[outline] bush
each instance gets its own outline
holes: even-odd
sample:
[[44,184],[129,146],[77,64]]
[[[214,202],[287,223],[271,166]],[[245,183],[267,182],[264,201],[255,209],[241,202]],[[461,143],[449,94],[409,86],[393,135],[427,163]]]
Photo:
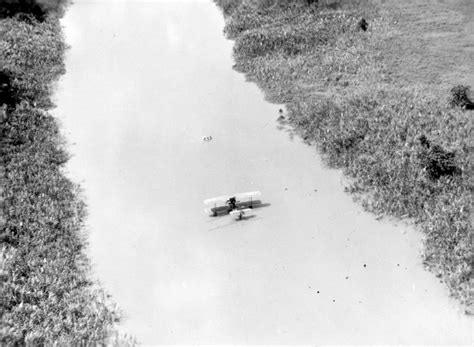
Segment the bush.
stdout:
[[450,98],[449,102],[452,107],[461,107],[467,109],[474,109],[474,103],[469,99],[468,94],[470,90],[470,87],[461,85],[457,85],[450,90]]
[[452,176],[456,174],[460,174],[461,172],[460,168],[457,167],[455,163],[455,152],[451,152],[447,151],[438,145],[431,146],[430,142],[424,134],[420,138],[420,142],[423,147],[423,149],[419,154],[422,165],[424,170],[426,170],[430,179],[435,180],[439,179],[442,176]]

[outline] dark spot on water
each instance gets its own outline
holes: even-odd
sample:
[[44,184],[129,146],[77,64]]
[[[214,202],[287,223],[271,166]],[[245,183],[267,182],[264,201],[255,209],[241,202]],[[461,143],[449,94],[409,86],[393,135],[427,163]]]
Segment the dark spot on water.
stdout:
[[318,290],[317,293],[318,294],[321,292]]
[[365,269],[367,267],[365,263],[363,266]]
[[400,265],[401,264],[397,264],[398,268]]
[[350,276],[346,276],[345,279],[347,280],[349,277]]
[[335,302],[335,299],[334,299],[331,301]]
[[286,191],[289,189],[287,188],[283,189]]

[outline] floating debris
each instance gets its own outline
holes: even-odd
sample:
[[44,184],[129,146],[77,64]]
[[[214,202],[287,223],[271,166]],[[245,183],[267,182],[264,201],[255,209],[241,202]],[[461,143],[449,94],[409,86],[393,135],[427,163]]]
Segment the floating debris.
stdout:
[[213,139],[212,136],[205,136],[201,139],[204,139],[202,140],[208,142],[211,141]]

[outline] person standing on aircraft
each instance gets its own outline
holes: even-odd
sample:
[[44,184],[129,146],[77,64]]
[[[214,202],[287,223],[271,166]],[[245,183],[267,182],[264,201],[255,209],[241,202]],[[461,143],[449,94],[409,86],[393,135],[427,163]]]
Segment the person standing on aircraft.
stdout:
[[231,212],[233,210],[236,209],[236,198],[234,197],[229,198],[226,202],[228,205]]

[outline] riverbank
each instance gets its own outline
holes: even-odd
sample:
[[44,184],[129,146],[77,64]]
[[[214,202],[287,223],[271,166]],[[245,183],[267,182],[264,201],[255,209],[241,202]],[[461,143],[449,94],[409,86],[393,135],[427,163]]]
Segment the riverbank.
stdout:
[[2,324],[0,331],[1,345],[50,345],[54,344],[77,345],[101,344],[108,340],[114,324],[119,318],[118,311],[107,295],[92,278],[88,259],[84,251],[87,244],[87,236],[84,230],[85,205],[81,198],[80,188],[65,176],[64,167],[69,158],[57,120],[50,113],[54,106],[51,100],[56,81],[65,71],[63,59],[66,48],[59,19],[64,10],[65,0],[54,3],[18,2],[13,1],[1,7],[0,32],[0,76],[1,80],[0,103],[3,107],[1,127],[2,218],[1,232]]
[[[429,269],[447,285],[452,296],[459,300],[468,312],[472,312],[472,237],[473,231],[470,219],[472,208],[472,111],[450,105],[449,89],[458,84],[469,85],[472,81],[469,68],[470,29],[467,24],[469,4],[459,5],[449,2],[429,6],[429,11],[436,16],[425,19],[428,2],[420,1],[411,6],[342,1],[325,2],[308,6],[306,2],[291,5],[275,2],[255,3],[218,0],[226,16],[226,35],[235,40],[234,55],[237,69],[261,87],[271,102],[286,104],[287,112],[280,122],[291,125],[307,142],[315,144],[331,166],[341,168],[354,181],[349,189],[368,210],[380,216],[385,215],[413,220],[425,234],[423,261]],[[456,63],[445,50],[447,46],[455,51]],[[416,31],[412,21],[417,21]]]

